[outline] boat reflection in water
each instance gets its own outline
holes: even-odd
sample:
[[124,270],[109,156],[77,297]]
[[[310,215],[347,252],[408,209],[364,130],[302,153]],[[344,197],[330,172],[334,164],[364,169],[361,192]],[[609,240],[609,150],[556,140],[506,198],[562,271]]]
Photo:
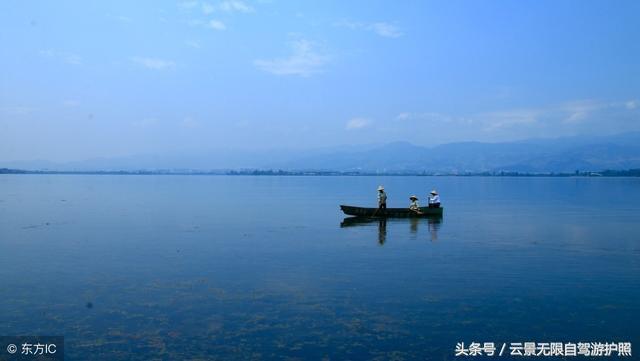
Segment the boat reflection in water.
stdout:
[[378,244],[383,246],[387,238],[387,221],[394,224],[407,223],[409,224],[410,234],[417,235],[420,227],[424,227],[425,222],[427,225],[427,229],[430,235],[430,240],[435,242],[438,238],[438,232],[442,223],[442,216],[435,216],[433,217],[398,219],[377,218],[357,217],[348,217],[344,218],[340,225],[343,228],[347,227],[370,226],[377,225],[378,229]]

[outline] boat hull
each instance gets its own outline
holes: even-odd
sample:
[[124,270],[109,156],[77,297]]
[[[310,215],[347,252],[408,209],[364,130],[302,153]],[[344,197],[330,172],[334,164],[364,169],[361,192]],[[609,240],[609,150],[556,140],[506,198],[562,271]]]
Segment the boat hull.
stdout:
[[415,212],[407,208],[388,208],[384,209],[360,207],[341,205],[340,207],[343,212],[348,215],[359,217],[394,218],[405,218],[438,216],[442,216],[443,212],[443,208],[438,208],[420,207],[420,213]]

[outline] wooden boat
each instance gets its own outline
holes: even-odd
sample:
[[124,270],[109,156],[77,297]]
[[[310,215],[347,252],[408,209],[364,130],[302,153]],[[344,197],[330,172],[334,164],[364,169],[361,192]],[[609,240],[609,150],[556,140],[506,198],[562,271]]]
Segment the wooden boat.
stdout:
[[421,219],[414,217],[402,219],[389,220],[388,218],[382,217],[366,217],[350,216],[346,217],[341,221],[340,226],[342,228],[350,227],[369,226],[377,224],[380,227],[386,227],[387,223],[392,224],[413,224],[416,222],[424,222],[424,217],[429,225],[438,225],[442,223],[443,216],[441,215],[429,215],[421,218]]
[[340,205],[341,210],[348,215],[360,217],[398,218],[419,217],[423,217],[442,216],[443,212],[443,208],[438,208],[420,207],[420,213],[415,212],[407,208],[389,208],[383,209],[359,207],[344,205]]

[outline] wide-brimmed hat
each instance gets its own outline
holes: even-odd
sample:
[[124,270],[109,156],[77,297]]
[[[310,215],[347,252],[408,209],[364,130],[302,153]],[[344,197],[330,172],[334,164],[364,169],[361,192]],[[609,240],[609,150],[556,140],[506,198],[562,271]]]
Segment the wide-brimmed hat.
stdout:
[[411,199],[416,199],[417,201],[418,197],[414,195],[412,195],[408,198]]
[[377,190],[380,191],[384,190],[384,187],[381,185],[380,185]]
[[438,194],[436,190],[432,190],[430,193],[430,194],[434,194],[437,195]]

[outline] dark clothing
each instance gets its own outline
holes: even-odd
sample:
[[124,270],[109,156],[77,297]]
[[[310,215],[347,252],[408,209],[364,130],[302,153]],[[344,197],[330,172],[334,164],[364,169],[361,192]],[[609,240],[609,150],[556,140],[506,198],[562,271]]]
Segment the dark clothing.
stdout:
[[379,203],[379,208],[377,209],[385,209],[387,208],[386,203],[381,203],[380,205]]
[[440,203],[431,203],[427,206],[430,208],[440,208]]

